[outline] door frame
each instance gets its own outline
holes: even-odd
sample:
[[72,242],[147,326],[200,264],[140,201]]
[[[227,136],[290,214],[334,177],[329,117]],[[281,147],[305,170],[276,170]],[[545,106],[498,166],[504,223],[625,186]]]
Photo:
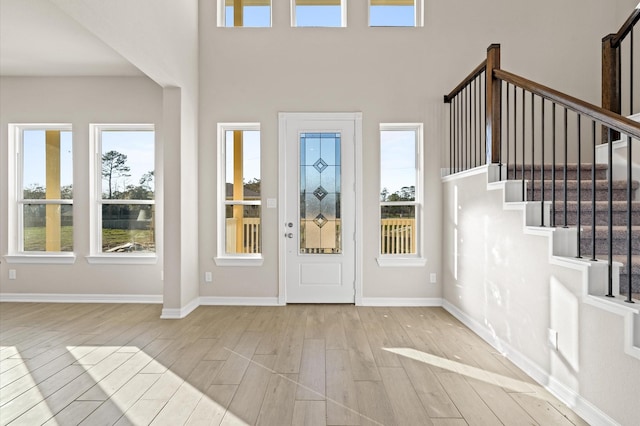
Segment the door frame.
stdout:
[[354,269],[355,277],[355,305],[362,305],[362,253],[363,249],[362,232],[363,227],[362,200],[363,179],[362,168],[362,112],[336,113],[319,113],[279,112],[278,117],[278,189],[279,204],[278,209],[278,281],[279,285],[278,304],[283,305],[287,304],[286,285],[286,242],[284,236],[286,219],[286,200],[287,128],[287,122],[304,120],[313,121],[350,121],[354,123],[354,164],[345,166],[354,167],[355,189]]

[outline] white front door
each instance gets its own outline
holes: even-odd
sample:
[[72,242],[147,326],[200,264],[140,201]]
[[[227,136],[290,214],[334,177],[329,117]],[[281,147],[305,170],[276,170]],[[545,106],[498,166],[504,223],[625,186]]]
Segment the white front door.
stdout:
[[280,262],[281,290],[287,295],[280,302],[295,303],[354,303],[356,274],[355,249],[356,188],[355,155],[356,119],[360,114],[284,114],[280,115],[280,142],[281,258]]

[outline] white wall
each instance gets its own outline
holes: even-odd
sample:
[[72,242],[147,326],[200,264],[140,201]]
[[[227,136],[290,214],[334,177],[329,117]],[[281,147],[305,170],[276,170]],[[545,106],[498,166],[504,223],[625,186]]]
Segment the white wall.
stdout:
[[[7,210],[12,207],[8,199],[7,157],[8,153],[8,123],[69,123],[73,124],[74,198],[74,248],[77,258],[74,265],[9,265],[0,257],[0,293],[147,295],[161,296],[163,288],[161,279],[162,261],[162,234],[158,235],[157,253],[159,260],[156,265],[89,265],[84,257],[90,254],[89,213],[89,160],[89,123],[152,123],[161,128],[162,120],[162,89],[145,77],[123,78],[89,77],[85,78],[35,78],[1,77],[0,82],[0,108],[2,112],[0,120],[0,157],[2,161],[0,179],[0,254],[7,254],[8,244]],[[17,280],[8,280],[8,269],[16,269]],[[158,145],[162,144],[162,129],[156,129],[156,140]],[[162,185],[158,182],[158,204],[162,207]],[[162,215],[159,209],[159,223],[162,224]]]
[[[215,1],[200,1],[200,222],[200,271],[202,296],[277,296],[279,229],[276,210],[263,209],[263,237],[264,265],[259,268],[216,267],[213,261],[216,251],[216,209],[214,189],[216,185],[216,122],[260,122],[262,126],[262,156],[263,199],[277,197],[277,112],[363,111],[364,167],[364,298],[429,298],[441,296],[441,286],[428,284],[429,272],[441,273],[441,224],[440,145],[443,139],[443,96],[484,59],[490,43],[502,43],[503,68],[597,103],[600,96],[600,40],[612,27],[616,17],[615,8],[599,0],[541,1],[530,3],[505,0],[465,1],[461,0],[426,2],[424,28],[367,28],[367,1],[348,1],[348,28],[290,28],[288,2],[273,1],[273,28],[216,28]],[[378,247],[377,205],[379,186],[378,126],[380,122],[423,122],[425,130],[425,251],[428,262],[425,268],[380,268],[375,261]],[[213,271],[213,284],[203,284],[204,271]]]
[[[637,403],[640,380],[640,360],[624,353],[624,318],[584,302],[586,272],[549,263],[549,237],[523,234],[523,212],[503,209],[503,194],[502,190],[488,191],[486,173],[473,176],[447,180],[443,185],[443,269],[445,306],[523,368],[532,376],[557,393],[580,414],[595,414],[589,403],[622,425],[636,424],[640,414],[640,407]],[[547,338],[548,328],[558,330],[558,350],[550,349]],[[590,420],[591,424],[601,424],[602,417]]]

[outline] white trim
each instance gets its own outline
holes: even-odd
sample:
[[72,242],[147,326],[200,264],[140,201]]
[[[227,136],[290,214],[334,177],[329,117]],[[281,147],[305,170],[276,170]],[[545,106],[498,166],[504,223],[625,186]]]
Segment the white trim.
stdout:
[[392,255],[381,255],[376,258],[377,263],[381,267],[424,267],[427,263],[427,259],[422,257],[399,257]]
[[113,264],[118,265],[157,264],[159,258],[154,254],[150,255],[146,254],[138,254],[133,253],[129,254],[108,254],[84,256],[89,264],[95,264],[108,265]]
[[201,306],[279,306],[284,305],[279,302],[278,297],[215,297],[203,296],[199,298]]
[[[160,192],[158,188],[158,175],[157,171],[159,162],[157,157],[158,147],[157,132],[153,123],[89,123],[90,149],[89,173],[91,184],[89,185],[90,191],[89,220],[90,238],[90,255],[86,257],[89,264],[143,264],[156,263],[155,254],[123,254],[111,255],[102,251],[102,205],[153,205],[156,217],[154,231],[156,246],[161,229],[158,225],[161,213],[158,207],[157,196]],[[102,131],[138,131],[153,132],[153,151],[154,177],[156,181],[154,185],[154,200],[106,199],[102,198]],[[127,261],[123,259],[130,256],[133,260]],[[110,261],[111,257],[115,260],[117,255],[118,260]]]
[[538,383],[575,412],[589,424],[598,425],[618,425],[617,422],[573,390],[568,388],[546,372],[543,368],[491,332],[474,319],[443,298],[442,304],[443,308],[493,347]]
[[152,304],[161,304],[163,301],[163,295],[137,295],[115,294],[63,294],[41,293],[0,293],[0,302],[18,302],[41,303],[129,303]]
[[443,302],[443,298],[398,298],[375,297],[371,298],[362,298],[361,306],[395,307],[441,307]]
[[[285,224],[287,219],[285,210],[286,194],[286,185],[283,175],[287,163],[286,150],[286,133],[288,120],[302,121],[306,120],[327,121],[337,121],[341,120],[352,121],[354,125],[354,144],[355,168],[354,172],[355,184],[355,244],[354,251],[355,261],[354,304],[361,305],[363,290],[362,278],[363,274],[363,205],[363,168],[362,149],[363,145],[362,126],[363,116],[362,112],[313,113],[293,112],[279,112],[278,117],[278,194],[280,201],[278,219],[280,224]],[[282,305],[286,304],[286,263],[285,259],[286,245],[284,238],[278,238],[278,249],[278,304]]]
[[[217,125],[217,197],[217,237],[216,251],[217,255],[214,260],[218,266],[261,266],[263,262],[262,253],[253,255],[241,254],[235,255],[226,252],[226,207],[228,204],[226,198],[226,131],[258,131],[260,142],[260,162],[262,166],[262,135],[260,122],[247,122],[243,123],[233,122],[219,122]],[[255,205],[260,206],[260,215],[261,223],[260,230],[262,239],[262,219],[263,215],[262,206],[262,199],[258,200],[242,201],[233,201],[232,205]],[[262,167],[260,172],[262,176]]]
[[189,302],[188,304],[181,308],[163,308],[160,318],[163,319],[180,319],[184,318],[200,306],[199,299],[197,296],[196,298]]
[[485,173],[489,174],[487,170],[489,167],[489,165],[482,165],[477,167],[466,170],[465,171],[457,172],[441,177],[441,182],[444,183],[453,181]]
[[37,252],[37,254],[27,254],[5,255],[6,262],[9,264],[74,264],[76,260],[76,255],[73,253],[55,253]]
[[235,257],[229,256],[215,257],[213,259],[217,266],[247,267],[258,267],[262,266],[264,262],[264,258],[260,255],[258,256],[239,256]]
[[[75,151],[72,123],[8,123],[8,156],[7,160],[8,182],[7,214],[8,222],[8,252],[12,257],[25,256],[32,256],[23,250],[24,233],[22,209],[25,204],[60,204],[73,206],[73,199],[57,200],[29,200],[25,202],[23,198],[23,167],[22,154],[24,150],[24,130],[57,130],[71,133],[71,141],[72,151]],[[47,255],[55,256],[59,254],[67,255],[63,252],[47,252]],[[23,263],[50,263],[50,262],[35,261]],[[72,187],[75,182],[72,176]]]
[[[425,202],[424,187],[424,155],[423,151],[424,141],[424,123],[380,123],[378,136],[379,138],[379,151],[381,150],[382,144],[382,132],[395,131],[409,131],[414,132],[415,168],[415,176],[414,201],[404,202],[378,202],[378,223],[381,224],[381,207],[386,206],[401,205],[413,205],[415,208],[416,241],[415,254],[406,256],[416,259],[422,258],[424,253],[424,239],[422,235],[424,227],[424,206]],[[378,246],[378,264],[381,266],[402,266],[402,264],[392,260],[394,258],[398,259],[398,256],[381,254],[381,248],[382,240],[380,232],[381,227],[379,225]],[[416,262],[404,262],[410,266],[421,266]],[[381,161],[378,166],[380,171],[382,166]],[[422,266],[427,263],[425,259]],[[382,186],[381,180],[378,187]],[[389,260],[385,259],[389,256]]]

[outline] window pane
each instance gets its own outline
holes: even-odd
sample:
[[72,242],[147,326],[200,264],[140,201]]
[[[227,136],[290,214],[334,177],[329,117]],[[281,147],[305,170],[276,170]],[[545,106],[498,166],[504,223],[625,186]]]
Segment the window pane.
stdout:
[[382,130],[381,133],[380,149],[381,167],[380,171],[381,175],[380,197],[381,201],[415,201],[416,173],[416,133],[412,130],[390,130],[386,131]]
[[300,253],[307,254],[334,254],[342,252],[341,241],[341,209],[340,184],[341,166],[340,161],[341,135],[337,133],[302,133],[300,139]]
[[416,254],[416,221],[415,217],[416,207],[412,205],[402,205],[398,206],[381,206],[381,254]]
[[102,251],[106,253],[124,253],[128,252],[149,253],[155,252],[155,205],[127,204],[110,204],[108,205],[102,205]]
[[[270,0],[225,0],[225,5],[224,9],[225,17],[225,27],[232,27],[236,26],[241,27],[271,27],[271,4]],[[240,6],[242,10],[240,15],[236,17],[234,14],[236,4]]]
[[102,199],[121,199],[154,200],[154,131],[143,130],[137,131],[103,130],[101,134],[102,178]]
[[[259,204],[261,200],[261,146],[259,130],[231,130],[225,130],[225,159],[225,198],[228,203],[225,207],[224,215],[225,219],[223,232],[225,237],[224,244],[224,250],[226,254],[261,254],[261,208]],[[254,203],[248,206],[237,202],[250,201]]]
[[370,26],[392,26],[411,27],[415,26],[415,6],[413,0],[400,0],[396,1],[392,0],[371,0],[370,11]]
[[[225,150],[226,159],[225,165],[226,199],[239,201],[242,200],[260,200],[261,197],[260,132],[252,130],[245,130],[241,131],[225,131],[225,138],[226,149]],[[241,184],[243,188],[242,192],[234,193],[235,184]],[[237,152],[240,156],[236,159]]]
[[23,130],[23,199],[73,199],[73,172],[72,135],[71,131],[45,130]]
[[251,205],[226,205],[225,228],[226,254],[250,254],[261,253],[261,206]]
[[23,207],[23,250],[26,252],[36,251],[49,252],[69,252],[73,251],[73,209],[71,205],[48,204],[25,204]]
[[302,0],[296,0],[295,15],[296,27],[340,27],[343,25],[342,20],[342,8],[340,0],[326,1]]

